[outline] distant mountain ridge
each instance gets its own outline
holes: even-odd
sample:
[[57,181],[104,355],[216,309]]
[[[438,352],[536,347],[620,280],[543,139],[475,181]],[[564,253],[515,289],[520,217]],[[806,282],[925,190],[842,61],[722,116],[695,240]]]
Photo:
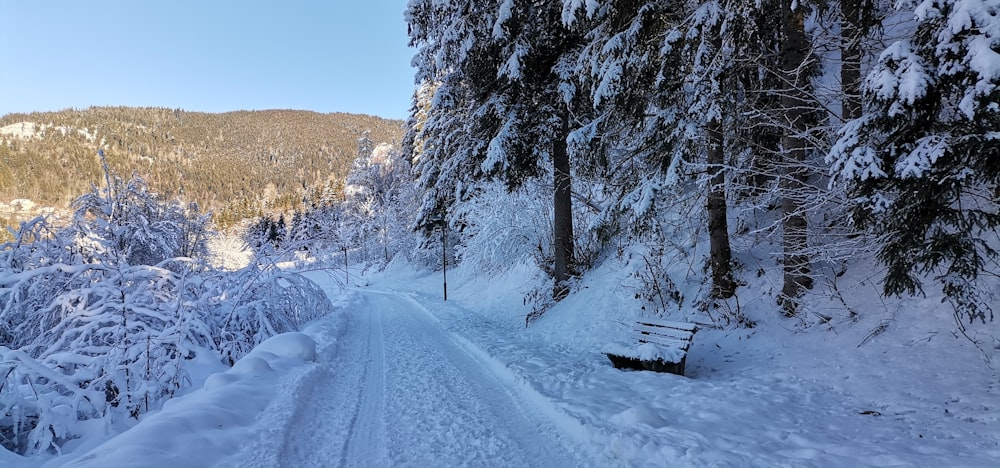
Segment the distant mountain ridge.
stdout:
[[[17,113],[0,116],[0,204],[23,198],[42,206],[65,208],[76,197],[102,182],[101,167],[97,149],[103,149],[111,169],[124,179],[137,172],[161,195],[197,202],[204,211],[213,210],[215,223],[224,226],[264,213],[294,209],[325,192],[341,194],[343,182],[358,151],[359,140],[365,136],[375,143],[400,143],[404,133],[404,122],[366,115],[289,110],[238,111],[223,113],[188,112],[177,108],[93,107],[52,112]],[[0,213],[0,224],[16,222],[8,213]]]

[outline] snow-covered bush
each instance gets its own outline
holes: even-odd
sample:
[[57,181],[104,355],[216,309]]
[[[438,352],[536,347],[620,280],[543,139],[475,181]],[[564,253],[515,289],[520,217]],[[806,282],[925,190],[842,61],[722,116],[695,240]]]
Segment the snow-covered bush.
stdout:
[[[89,419],[135,417],[157,406],[189,382],[180,361],[211,342],[204,323],[208,311],[188,308],[197,297],[197,266],[183,260],[167,260],[158,265],[130,265],[106,256],[115,249],[103,250],[101,257],[78,253],[74,229],[66,229],[47,239],[35,239],[33,243],[8,244],[3,247],[5,274],[0,282],[0,405],[4,415],[0,422],[0,444],[23,454],[54,449],[79,432],[78,422]],[[40,221],[31,224],[35,234],[46,224]]]
[[544,192],[524,189],[508,193],[506,189],[498,184],[486,184],[481,194],[468,202],[456,205],[458,209],[452,217],[462,223],[461,241],[455,248],[458,259],[464,264],[486,274],[496,274],[526,260],[536,259],[541,264],[547,264],[543,259],[552,256],[550,202],[543,199]]
[[308,321],[329,313],[332,307],[326,295],[315,283],[296,273],[283,271],[270,264],[261,266],[258,262],[251,262],[250,266],[231,274],[218,275],[211,281],[216,289],[209,294],[209,300],[218,304],[219,313],[211,328],[216,348],[230,365],[266,339],[277,334],[295,330]]
[[110,188],[83,196],[74,203],[78,210],[72,224],[58,230],[41,218],[22,225],[13,242],[0,245],[0,446],[19,453],[58,452],[63,443],[84,433],[86,421],[96,419],[112,421],[135,418],[157,407],[191,382],[183,364],[197,353],[217,353],[218,359],[231,362],[268,337],[297,328],[303,322],[331,310],[323,290],[299,275],[254,263],[235,273],[212,270],[205,260],[206,218],[175,203],[162,203],[138,178],[125,183],[109,178]]
[[95,257],[105,253],[123,256],[122,260],[131,265],[155,265],[169,258],[180,257],[201,257],[206,256],[208,236],[207,229],[208,217],[199,213],[195,204],[185,206],[179,202],[161,201],[156,194],[151,192],[142,177],[134,176],[127,182],[110,174],[107,179],[110,187],[96,189],[73,202],[76,211],[71,229],[75,231],[82,249]]

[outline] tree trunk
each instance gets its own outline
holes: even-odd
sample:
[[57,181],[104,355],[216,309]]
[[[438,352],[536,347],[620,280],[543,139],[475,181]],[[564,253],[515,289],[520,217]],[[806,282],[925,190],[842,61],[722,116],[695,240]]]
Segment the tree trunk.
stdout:
[[566,282],[573,273],[574,263],[574,248],[572,214],[570,166],[566,139],[569,131],[569,118],[568,111],[563,110],[561,117],[561,132],[554,138],[552,153],[554,176],[554,266],[553,270],[554,278],[554,285],[553,296],[555,300],[562,300],[569,292]]
[[861,117],[862,113],[861,94],[861,61],[862,57],[861,38],[864,26],[862,18],[862,0],[841,0],[841,47],[842,61],[841,65],[842,107],[842,119],[846,122]]
[[721,119],[716,118],[710,122],[707,129],[708,139],[707,160],[709,179],[709,183],[707,199],[708,221],[708,227],[710,239],[710,261],[713,283],[711,293],[713,297],[722,298],[728,298],[734,296],[736,286],[732,276],[731,265],[731,251],[728,232],[727,207],[725,189],[725,174],[722,170],[724,163],[723,137]]
[[781,106],[786,119],[784,132],[781,139],[783,159],[782,163],[783,171],[780,187],[782,199],[783,233],[783,286],[780,301],[788,317],[797,314],[797,300],[805,290],[812,287],[809,259],[805,254],[807,244],[807,220],[802,208],[802,199],[808,173],[804,165],[806,154],[806,141],[803,135],[808,131],[807,110],[807,88],[809,81],[805,68],[806,53],[809,43],[804,30],[804,17],[802,4],[792,11],[791,0],[784,0],[782,4],[783,23],[782,56],[782,74],[785,84],[781,99]]

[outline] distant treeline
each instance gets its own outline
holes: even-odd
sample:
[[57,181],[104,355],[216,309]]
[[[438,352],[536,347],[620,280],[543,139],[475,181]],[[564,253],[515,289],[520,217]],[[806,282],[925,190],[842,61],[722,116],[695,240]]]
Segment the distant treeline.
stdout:
[[112,171],[125,177],[137,172],[162,196],[197,202],[202,210],[214,212],[214,222],[222,227],[269,212],[292,210],[326,190],[338,193],[358,151],[358,140],[365,135],[374,142],[399,143],[404,131],[403,122],[365,115],[287,110],[243,111],[214,114],[162,108],[94,107],[50,112],[8,114],[0,118],[0,127],[8,127],[0,136],[0,202],[25,197],[39,204],[61,208],[102,180],[101,164],[96,150],[103,149]]

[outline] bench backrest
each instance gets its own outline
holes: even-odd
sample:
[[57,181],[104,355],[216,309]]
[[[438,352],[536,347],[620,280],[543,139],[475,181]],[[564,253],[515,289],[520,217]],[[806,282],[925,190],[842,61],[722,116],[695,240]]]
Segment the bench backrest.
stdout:
[[668,346],[687,351],[697,330],[697,326],[691,323],[646,319],[640,319],[635,326],[638,342],[643,343],[647,342],[661,345]]

